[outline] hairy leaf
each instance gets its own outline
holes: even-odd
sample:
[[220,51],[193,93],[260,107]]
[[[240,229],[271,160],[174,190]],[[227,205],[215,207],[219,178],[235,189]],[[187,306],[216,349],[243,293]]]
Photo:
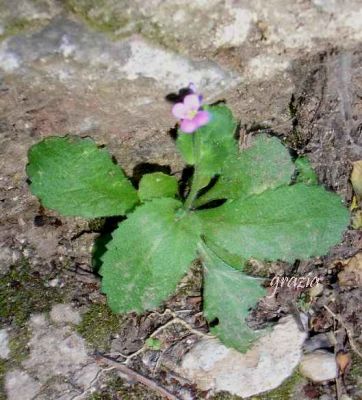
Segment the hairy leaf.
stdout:
[[303,156],[304,157],[298,157],[295,162],[296,170],[297,174],[296,181],[302,183],[304,183],[310,185],[317,185],[318,183],[318,178],[315,172],[312,167],[311,163],[307,157]]
[[240,351],[246,351],[253,340],[260,336],[260,332],[255,331],[249,328],[245,320],[250,310],[265,293],[265,289],[260,286],[262,282],[261,279],[248,276],[230,267],[219,258],[210,250],[204,246],[200,251],[204,272],[204,315],[208,321],[216,323],[211,329],[211,333],[219,337],[224,344],[229,347],[233,347]]
[[228,202],[217,208],[197,212],[203,223],[203,233],[207,241],[214,243],[232,254],[237,255],[244,259],[254,258],[264,260],[279,260],[291,261],[325,254],[329,248],[340,240],[343,230],[347,227],[349,220],[348,212],[341,204],[340,198],[336,195],[327,191],[321,187],[298,184],[282,187]]
[[177,284],[187,271],[191,263],[196,257],[200,229],[198,220],[193,213],[187,213],[181,208],[182,204],[177,200],[168,198],[152,200],[137,208],[126,221],[122,222],[113,234],[113,239],[108,245],[108,250],[102,258],[103,263],[100,272],[103,277],[102,282],[102,291],[107,294],[109,304],[114,312],[124,312],[135,311],[139,313],[145,310],[152,310],[158,307],[175,289]]
[[27,173],[31,181],[31,192],[38,197],[44,206],[53,209],[66,216],[80,216],[88,218],[107,216],[122,215],[134,207],[138,200],[137,193],[120,168],[113,163],[107,150],[98,148],[94,141],[88,138],[70,137],[50,137],[35,145],[29,150],[29,164],[27,168]]
[[249,148],[242,150],[238,156],[226,159],[223,165],[219,179],[213,187],[196,201],[195,205],[199,206],[215,199],[236,199],[254,194],[258,194],[268,189],[275,188],[289,183],[294,171],[294,166],[288,151],[277,138],[262,134],[255,137],[254,141]]
[[138,193],[140,198],[142,201],[149,200],[154,199],[152,198],[168,197],[174,198],[178,192],[178,184],[177,179],[173,176],[167,175],[161,172],[157,172],[144,175],[140,181]]

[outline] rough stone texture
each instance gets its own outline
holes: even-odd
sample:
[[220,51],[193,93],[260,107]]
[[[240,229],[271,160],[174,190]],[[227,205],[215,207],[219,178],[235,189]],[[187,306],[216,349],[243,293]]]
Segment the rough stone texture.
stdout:
[[88,355],[84,339],[74,332],[69,325],[59,326],[59,323],[79,323],[79,314],[68,305],[58,304],[53,307],[50,314],[58,326],[51,325],[45,314],[32,315],[29,325],[31,332],[31,337],[29,342],[30,354],[21,364],[22,369],[10,371],[6,374],[5,385],[9,399],[14,399],[26,398],[21,396],[21,390],[27,387],[26,399],[40,399],[57,400],[61,398],[65,400],[70,400],[86,391],[97,376],[100,368]]
[[34,379],[25,372],[20,370],[14,370],[6,374],[5,385],[7,392],[8,400],[17,400],[21,399],[26,400],[31,400],[35,398],[40,391],[41,384]]
[[87,353],[83,339],[73,332],[68,326],[64,327],[56,328],[50,325],[47,321],[44,315],[37,315],[32,317],[30,324],[32,331],[32,336],[29,343],[30,351],[30,357],[22,363],[23,367],[34,372],[41,382],[45,382],[50,378],[57,375],[66,375],[75,371],[82,365],[87,362]]
[[315,382],[321,382],[331,380],[337,378],[337,366],[334,354],[324,351],[319,350],[309,354],[304,355],[301,361],[299,368],[301,374]]
[[281,384],[284,379],[291,375],[301,358],[301,349],[306,336],[306,332],[301,332],[293,318],[287,317],[274,327],[273,331],[258,341],[247,353],[243,354],[226,347],[216,340],[202,339],[190,350],[184,358],[179,372],[197,384],[200,390],[225,391],[244,397],[250,396],[273,389]]
[[5,359],[9,358],[10,353],[9,344],[9,336],[7,330],[8,329],[1,329],[0,332],[0,358]]
[[[15,266],[25,262],[30,273],[44,279],[43,286],[61,289],[65,299],[53,299],[46,309],[50,311],[50,321],[45,314],[31,319],[30,355],[16,369],[12,368],[7,373],[6,386],[10,398],[18,394],[14,376],[32,389],[38,400],[67,399],[80,394],[94,378],[98,367],[88,355],[83,339],[74,331],[79,312],[68,308],[69,302],[80,307],[104,301],[99,290],[99,279],[91,273],[90,250],[100,228],[92,229],[92,223],[76,218],[64,218],[49,210],[44,210],[29,192],[25,172],[29,146],[50,135],[73,134],[92,137],[101,145],[106,145],[128,174],[137,176],[136,165],[148,163],[168,165],[179,178],[183,166],[168,132],[175,122],[170,113],[171,105],[164,100],[166,95],[193,81],[209,102],[225,99],[241,123],[241,144],[262,128],[284,140],[296,154],[307,154],[317,171],[320,182],[342,195],[349,205],[352,195],[349,180],[351,162],[361,159],[362,17],[360,0],[300,0],[296,1],[198,0],[187,2],[183,0],[66,0],[5,0],[0,3],[0,202],[2,222],[0,226],[0,278]],[[170,319],[156,315],[129,319],[115,341],[114,350],[127,353],[138,350],[149,333]],[[162,365],[170,365],[170,358],[179,361],[198,336],[182,339],[187,333],[169,329],[161,339],[173,350],[162,354]],[[334,248],[325,264],[333,265],[334,259],[352,257],[361,246],[362,240],[358,231],[349,230],[343,245]],[[337,299],[344,316],[350,321],[358,319],[361,302],[356,291],[339,293]],[[185,319],[186,310],[200,311],[199,290],[194,293],[183,288],[182,300],[172,303]],[[150,352],[134,367],[147,375],[160,364],[154,353]],[[313,260],[301,265],[298,271],[303,273],[306,265],[313,271],[324,268],[323,260]],[[287,370],[281,371],[270,386],[276,386],[292,371],[293,358]],[[11,317],[3,321],[10,336],[19,328]],[[262,314],[272,320],[280,317],[280,304],[275,300],[275,312]],[[202,317],[192,315],[188,321],[206,330]],[[315,301],[325,305],[327,289]],[[301,347],[297,344],[292,352],[297,359]],[[280,371],[275,362],[269,370]],[[155,372],[154,378],[165,383]],[[329,328],[321,323],[322,332]],[[166,383],[174,380],[171,373]],[[68,349],[74,345],[75,354]]]
[[59,323],[71,323],[76,325],[80,323],[81,319],[81,317],[78,311],[74,310],[71,305],[67,304],[57,304],[52,307],[52,308],[50,312],[50,316],[53,321]]

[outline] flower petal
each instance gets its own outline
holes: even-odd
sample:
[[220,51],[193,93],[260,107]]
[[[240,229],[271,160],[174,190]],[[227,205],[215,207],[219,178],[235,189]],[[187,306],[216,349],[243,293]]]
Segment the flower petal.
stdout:
[[193,133],[198,127],[198,126],[194,119],[193,120],[185,119],[181,121],[180,129],[185,133]]
[[190,94],[184,97],[184,104],[188,110],[197,110],[200,108],[201,104],[199,97],[197,94]]
[[211,117],[209,112],[208,111],[204,111],[202,110],[197,113],[193,120],[197,125],[199,127],[205,125],[210,121]]
[[182,103],[177,103],[173,106],[172,110],[172,114],[178,119],[183,119],[187,117],[188,110],[184,104]]
[[196,87],[194,83],[192,82],[190,82],[188,87],[191,92],[196,93]]

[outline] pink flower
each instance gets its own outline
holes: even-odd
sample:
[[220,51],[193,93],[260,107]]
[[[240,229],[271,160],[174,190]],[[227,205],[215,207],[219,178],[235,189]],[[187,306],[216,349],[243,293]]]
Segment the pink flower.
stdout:
[[207,124],[210,120],[210,116],[209,112],[201,109],[202,101],[202,97],[194,93],[185,96],[182,102],[177,103],[172,107],[172,112],[175,117],[181,121],[180,126],[181,131],[185,133],[192,133],[202,126]]

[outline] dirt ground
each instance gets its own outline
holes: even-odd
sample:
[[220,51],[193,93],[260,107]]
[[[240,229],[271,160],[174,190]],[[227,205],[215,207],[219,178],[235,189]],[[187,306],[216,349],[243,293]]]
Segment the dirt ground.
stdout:
[[[288,264],[249,261],[248,268],[250,274],[266,278],[265,287],[275,275],[302,276],[312,273],[321,277],[322,290],[281,288],[272,303],[260,301],[247,320],[251,328],[263,327],[287,315],[303,313],[309,316],[308,335],[303,351],[325,349],[338,355],[339,378],[317,384],[296,372],[283,384],[271,392],[255,395],[253,399],[362,399],[362,304],[361,277],[362,231],[354,222],[362,205],[357,203],[350,180],[353,162],[362,159],[362,27],[358,20],[362,2],[314,1],[275,1],[257,5],[246,2],[196,1],[192,10],[182,2],[123,2],[123,9],[113,1],[18,1],[0,3],[0,166],[1,170],[0,285],[0,324],[7,343],[0,353],[0,399],[27,399],[24,390],[32,393],[29,399],[162,399],[156,388],[165,388],[178,399],[238,399],[227,393],[212,394],[198,390],[195,384],[176,372],[183,357],[209,328],[202,314],[202,279],[198,262],[179,285],[177,291],[159,311],[142,315],[113,315],[107,307],[105,296],[100,293],[100,279],[92,266],[91,253],[94,241],[101,235],[108,234],[116,227],[118,220],[65,218],[42,207],[30,193],[25,172],[28,148],[50,134],[92,136],[101,145],[105,144],[135,181],[146,167],[167,168],[181,178],[183,165],[169,133],[175,125],[165,96],[194,79],[209,101],[225,100],[240,122],[240,142],[262,131],[280,138],[294,156],[308,155],[321,184],[340,195],[352,212],[351,224],[342,241],[324,257]],[[63,344],[75,350],[71,358],[56,360],[55,354]],[[162,344],[161,348],[146,347],[145,340],[155,331]],[[244,28],[237,35],[232,20],[241,17]],[[129,372],[113,366],[112,362],[126,362]],[[132,371],[148,378],[144,384]],[[211,29],[214,40],[208,39],[207,29]],[[234,8],[245,13],[233,15]],[[279,23],[289,28],[277,30]]]

